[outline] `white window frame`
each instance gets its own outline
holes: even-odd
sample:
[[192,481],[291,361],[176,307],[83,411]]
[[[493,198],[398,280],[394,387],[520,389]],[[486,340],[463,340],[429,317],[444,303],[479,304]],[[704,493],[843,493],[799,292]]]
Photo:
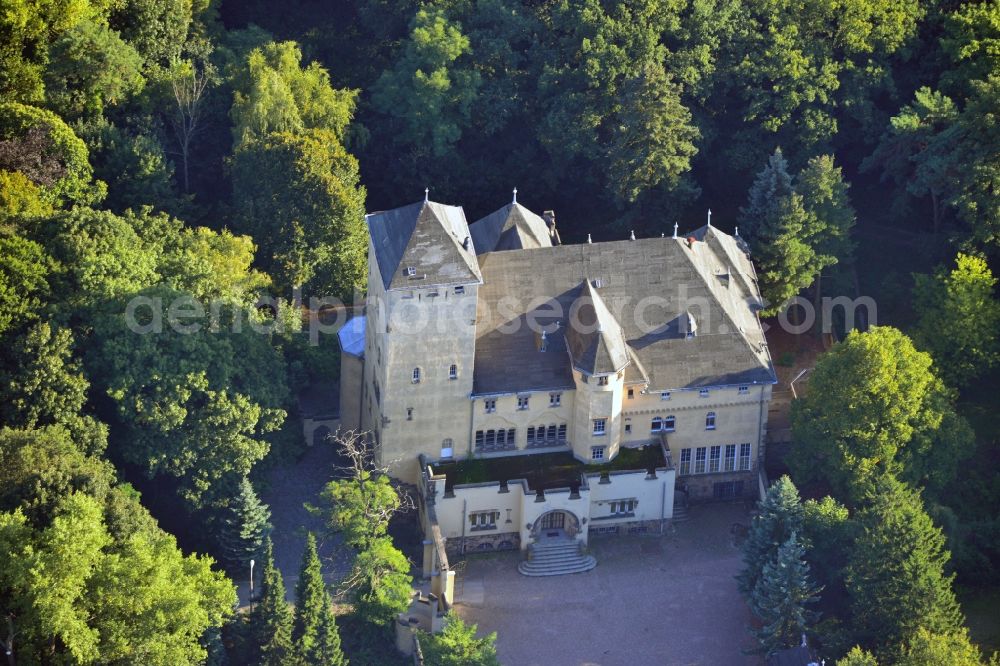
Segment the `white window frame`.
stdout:
[[458,369],[457,364],[451,364],[449,368],[449,380],[456,380],[458,376]]
[[716,426],[717,416],[715,411],[711,411],[706,414],[705,427],[706,430],[715,430]]
[[679,475],[690,475],[692,469],[691,448],[684,448],[680,450]]
[[703,389],[699,389],[699,397],[704,398],[708,398],[710,394],[710,390],[706,388],[701,388]]
[[550,406],[561,406],[561,393],[557,392],[552,392],[554,393],[550,393]]
[[741,395],[745,395],[749,394],[749,385],[740,385],[738,388],[738,394]]
[[489,399],[484,399],[484,407],[486,413],[496,413],[496,398],[491,398]]
[[750,443],[740,443],[739,464],[739,471],[749,471],[752,467],[752,447]]
[[715,445],[710,447],[709,452],[708,471],[711,473],[715,473],[721,471],[721,463],[722,449],[721,445]]
[[593,419],[593,436],[603,436],[606,434],[607,418],[599,418],[597,419]]
[[737,444],[729,444],[725,447],[723,471],[731,472],[736,470],[737,460]]
[[707,466],[707,447],[697,447],[695,450],[695,455],[694,474],[702,474],[706,472]]
[[671,392],[669,391],[662,391],[664,392],[660,392],[660,400],[663,401],[669,401],[671,398]]
[[522,411],[529,409],[529,402],[530,396],[517,396],[517,409]]
[[660,432],[662,429],[663,419],[658,416],[652,418],[651,423],[651,432]]
[[421,369],[418,367],[414,367],[412,371],[411,378],[413,384],[417,384],[421,383]]
[[595,446],[591,448],[591,460],[605,460],[605,446]]
[[676,417],[673,415],[669,415],[663,419],[662,430],[665,432],[674,432],[676,428]]
[[597,382],[598,386],[607,386],[609,383],[609,377],[605,375],[602,375],[597,378]]

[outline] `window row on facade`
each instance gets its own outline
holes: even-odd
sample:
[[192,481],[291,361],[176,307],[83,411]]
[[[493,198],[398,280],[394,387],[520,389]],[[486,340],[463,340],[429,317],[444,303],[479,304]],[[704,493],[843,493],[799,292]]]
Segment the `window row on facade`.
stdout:
[[[671,399],[672,391],[660,391],[659,396],[661,401],[668,401]],[[741,385],[737,387],[738,395],[749,395],[749,385]],[[699,389],[699,397],[706,398],[710,396],[711,390],[707,388]],[[634,399],[635,395],[635,388],[627,388],[627,399]]]
[[[517,428],[506,428],[477,430],[475,434],[475,450],[483,452],[502,450],[508,450],[516,448]],[[567,424],[543,424],[527,427],[526,444],[528,448],[533,448],[567,444]]]
[[734,444],[680,449],[678,475],[685,475],[724,472],[747,471],[751,469],[751,443],[743,443],[738,445]]
[[[422,377],[422,369],[419,367],[414,367],[411,374],[412,383],[416,384],[421,383]],[[456,380],[458,377],[458,369],[457,364],[450,364],[448,372],[448,376],[449,380]]]

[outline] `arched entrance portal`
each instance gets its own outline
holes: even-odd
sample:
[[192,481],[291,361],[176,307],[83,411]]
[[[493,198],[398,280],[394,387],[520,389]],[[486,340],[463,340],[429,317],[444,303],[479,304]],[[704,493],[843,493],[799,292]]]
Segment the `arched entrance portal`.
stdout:
[[553,510],[542,515],[534,523],[531,535],[534,540],[546,538],[574,537],[579,533],[580,527],[579,519],[572,512],[561,510]]

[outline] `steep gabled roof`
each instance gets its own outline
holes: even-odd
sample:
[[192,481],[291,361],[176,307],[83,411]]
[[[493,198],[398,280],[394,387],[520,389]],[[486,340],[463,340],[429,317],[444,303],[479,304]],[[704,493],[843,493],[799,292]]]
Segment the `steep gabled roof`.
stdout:
[[369,214],[367,219],[375,260],[386,290],[422,286],[475,283],[483,281],[463,209],[434,202],[425,201],[390,210]]
[[574,367],[578,370],[590,375],[614,373],[624,368],[630,361],[629,351],[621,327],[611,314],[603,300],[588,278],[581,287],[580,294],[571,306],[569,320],[566,333],[566,339]]
[[478,254],[496,251],[527,249],[552,246],[548,227],[543,219],[520,204],[511,203],[471,224],[470,229],[475,247]]

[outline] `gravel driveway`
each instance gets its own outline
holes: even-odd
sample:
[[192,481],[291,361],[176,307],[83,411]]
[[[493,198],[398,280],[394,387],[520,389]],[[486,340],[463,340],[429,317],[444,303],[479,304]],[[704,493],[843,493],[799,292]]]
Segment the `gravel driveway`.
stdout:
[[479,624],[480,633],[498,632],[498,652],[502,663],[509,666],[599,666],[746,665],[763,663],[760,659],[743,655],[741,649],[754,645],[746,629],[751,617],[733,579],[741,567],[741,556],[731,537],[733,523],[748,524],[748,515],[743,505],[714,505],[690,508],[690,521],[677,525],[673,534],[662,537],[633,537],[596,539],[590,544],[599,566],[587,573],[545,578],[528,578],[515,571],[519,556],[512,553],[470,556],[463,579],[458,581],[456,610],[465,620]]

